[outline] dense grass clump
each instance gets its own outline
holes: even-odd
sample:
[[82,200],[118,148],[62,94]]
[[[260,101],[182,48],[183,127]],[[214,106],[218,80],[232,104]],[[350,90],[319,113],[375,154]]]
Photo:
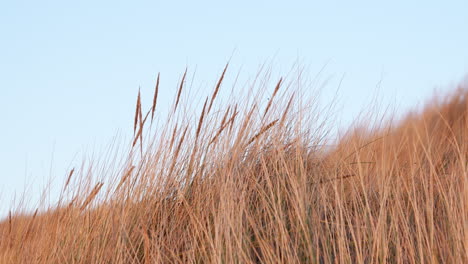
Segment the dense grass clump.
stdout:
[[[172,106],[164,123],[157,111],[159,83],[158,77],[152,106],[147,112],[143,110],[140,93],[137,100],[132,147],[123,160],[111,155],[102,163],[95,162],[69,172],[58,204],[30,215],[11,214],[0,225],[0,263],[440,263],[468,263],[468,91],[462,87],[446,99],[433,101],[420,113],[410,114],[397,123],[384,123],[373,129],[357,128],[348,131],[333,148],[327,146],[327,129],[326,108],[319,108],[313,93],[308,98],[302,78],[282,78],[272,83],[268,71],[258,75],[244,93],[233,88],[230,96],[220,96],[227,73],[225,68],[211,93],[197,111],[183,101],[187,74],[183,75]],[[359,127],[372,127],[368,120]]]

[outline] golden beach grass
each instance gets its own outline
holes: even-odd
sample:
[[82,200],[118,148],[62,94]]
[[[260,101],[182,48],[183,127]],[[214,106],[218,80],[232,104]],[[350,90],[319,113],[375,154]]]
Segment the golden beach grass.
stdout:
[[[97,163],[72,170],[68,175],[58,204],[30,215],[11,213],[0,225],[0,263],[468,263],[468,91],[462,85],[457,91],[442,99],[432,101],[420,112],[408,114],[403,120],[375,125],[372,120],[363,120],[357,128],[351,129],[332,147],[324,147],[329,124],[312,96],[307,97],[298,78],[286,77],[273,81],[268,73],[259,74],[246,90],[233,88],[232,96],[220,98],[225,76],[229,74],[227,65],[199,112],[186,110],[191,106],[183,101],[187,71],[183,74],[166,122],[156,126],[158,92],[161,88],[158,75],[151,108],[144,112],[139,91],[135,113],[133,146],[123,161],[109,160],[107,167]],[[264,102],[263,94],[271,94],[270,98]]]

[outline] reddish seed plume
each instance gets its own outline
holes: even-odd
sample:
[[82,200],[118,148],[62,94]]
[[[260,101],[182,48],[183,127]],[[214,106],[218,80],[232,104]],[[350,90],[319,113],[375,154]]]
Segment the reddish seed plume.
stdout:
[[187,72],[187,67],[186,69],[181,80],[181,81],[178,92],[175,105],[174,109],[174,113],[175,112],[178,106],[180,98],[184,84]]
[[151,121],[153,121],[154,117],[154,115],[156,107],[158,94],[160,78],[160,73],[158,73],[155,89],[155,93],[154,93],[152,109],[151,114]]
[[280,87],[282,82],[282,77],[277,84],[272,95],[264,112],[263,117],[265,117],[269,110],[272,104],[273,100],[277,93]]
[[138,125],[138,120],[140,115],[141,101],[140,89],[139,88],[137,99],[135,114],[134,121],[134,134],[136,133],[137,123]]
[[278,119],[277,119],[273,121],[261,128],[260,132],[258,132],[255,136],[250,139],[247,145],[251,144],[253,142],[272,127],[278,122]]
[[66,182],[64,186],[64,190],[66,189],[70,182],[72,176],[75,170],[75,168],[73,168],[70,172],[67,178]]
[[223,80],[228,67],[229,63],[227,63],[217,84],[213,93],[207,113],[208,112],[210,112],[213,103],[218,94],[221,84]]
[[195,141],[195,145],[193,151],[191,155],[189,164],[188,169],[189,175],[192,171],[192,168],[194,159],[196,154],[197,154],[198,148],[198,142],[200,133],[204,118],[205,114],[205,112],[208,100],[208,97],[207,97],[204,104],[200,117],[196,131]]
[[202,111],[199,121],[196,132],[196,138],[197,140],[201,129],[202,123],[203,125],[203,120],[205,115],[205,111],[207,103],[208,98],[206,98]]
[[[139,125],[138,133],[134,136],[134,140],[132,144],[132,147],[134,147],[138,140],[139,138],[141,144],[142,142],[142,136],[144,125],[147,120],[148,117],[150,113],[150,111],[149,110],[143,119],[144,120],[140,122],[140,127]],[[142,146],[140,146],[141,148],[141,152],[142,150]]]

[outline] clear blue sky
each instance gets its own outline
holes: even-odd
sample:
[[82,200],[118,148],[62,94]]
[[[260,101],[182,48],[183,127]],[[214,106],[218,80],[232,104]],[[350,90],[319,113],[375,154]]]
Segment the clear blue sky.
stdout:
[[[361,101],[371,97],[380,80],[382,98],[395,101],[404,109],[430,96],[434,88],[448,89],[468,73],[468,1],[200,1],[0,1],[0,185],[2,209],[9,204],[15,192],[19,194],[26,183],[41,185],[51,172],[60,180],[68,167],[79,164],[83,152],[101,148],[119,131],[124,135],[130,134],[135,96],[139,86],[150,97],[157,72],[162,73],[162,101],[172,94],[178,78],[187,65],[191,69],[197,68],[197,77],[211,85],[233,52],[233,71],[242,65],[245,72],[253,74],[259,64],[274,57],[277,64],[288,66],[299,57],[314,73],[328,62],[326,74],[337,80],[346,73],[340,92],[347,118],[357,113]],[[332,83],[330,89],[336,89],[336,84]]]

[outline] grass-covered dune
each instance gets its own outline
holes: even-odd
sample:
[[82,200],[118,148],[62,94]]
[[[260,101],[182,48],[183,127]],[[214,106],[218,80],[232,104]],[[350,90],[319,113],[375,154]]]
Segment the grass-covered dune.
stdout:
[[468,89],[462,85],[453,94],[429,102],[423,110],[406,115],[402,120],[381,122],[379,117],[362,121],[331,146],[327,133],[335,124],[326,117],[328,108],[318,107],[313,93],[308,93],[300,74],[275,80],[266,70],[244,88],[237,85],[231,88],[224,79],[231,73],[225,69],[214,86],[213,91],[196,109],[186,101],[184,95],[189,92],[187,73],[182,77],[166,119],[160,118],[159,75],[151,107],[145,109],[139,93],[136,106],[132,146],[124,156],[117,149],[102,160],[89,162],[71,171],[64,183],[58,203],[28,214],[11,213],[0,225],[0,263],[468,263]]

